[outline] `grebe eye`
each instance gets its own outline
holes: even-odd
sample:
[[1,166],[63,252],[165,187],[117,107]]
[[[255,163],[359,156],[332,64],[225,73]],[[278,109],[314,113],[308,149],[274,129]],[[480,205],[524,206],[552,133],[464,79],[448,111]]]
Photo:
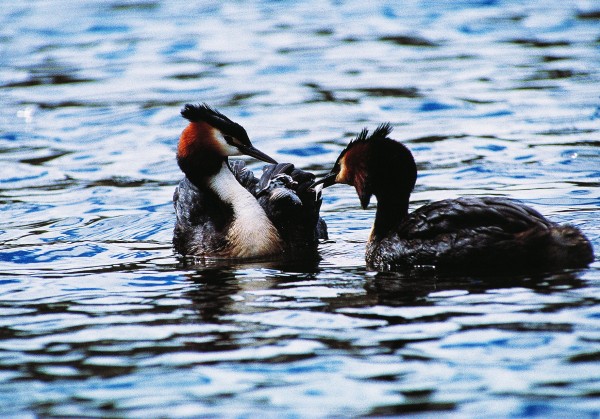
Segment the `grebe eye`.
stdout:
[[226,141],[229,144],[236,147],[243,147],[244,145],[239,139],[233,136],[227,135],[223,135],[223,137]]

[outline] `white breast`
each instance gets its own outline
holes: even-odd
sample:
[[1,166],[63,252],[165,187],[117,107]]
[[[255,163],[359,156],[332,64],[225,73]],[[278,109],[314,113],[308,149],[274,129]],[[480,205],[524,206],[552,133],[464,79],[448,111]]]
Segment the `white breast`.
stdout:
[[209,182],[209,187],[225,202],[232,206],[234,220],[227,235],[230,251],[232,257],[249,258],[276,254],[282,252],[282,242],[276,228],[268,218],[256,198],[245,189],[237,180],[225,162],[221,169]]

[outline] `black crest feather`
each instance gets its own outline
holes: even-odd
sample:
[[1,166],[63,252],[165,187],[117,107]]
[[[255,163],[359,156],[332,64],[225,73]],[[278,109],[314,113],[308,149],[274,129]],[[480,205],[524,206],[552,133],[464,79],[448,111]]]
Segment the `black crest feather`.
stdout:
[[250,145],[250,141],[244,128],[230,119],[226,116],[205,103],[196,105],[190,104],[186,104],[181,111],[182,116],[191,122],[205,122],[221,131],[224,135],[229,135],[236,138],[244,144]]
[[362,142],[367,141],[369,137],[368,136],[369,132],[367,128],[363,128],[362,130],[355,139],[351,140],[349,144],[348,145],[352,144],[356,142]]
[[381,124],[375,129],[370,136],[367,128],[363,128],[361,132],[348,144],[347,148],[351,147],[354,144],[360,142],[365,142],[374,140],[387,138],[391,133],[393,129],[390,123],[386,122]]
[[386,122],[387,123],[383,123],[377,127],[371,136],[371,139],[378,138],[387,138],[391,133],[393,129],[390,123]]
[[210,123],[211,121],[220,120],[225,121],[223,122],[234,123],[230,119],[215,109],[211,107],[205,103],[196,105],[190,104],[186,104],[181,111],[182,116],[187,119],[191,122],[198,122],[202,121]]
[[393,129],[390,123],[386,122],[381,124],[375,129],[371,135],[369,135],[369,131],[367,128],[363,128],[361,132],[357,135],[355,139],[351,140],[346,147],[341,153],[338,158],[336,164],[339,162],[343,155],[355,145],[361,143],[380,140],[388,138],[391,133]]

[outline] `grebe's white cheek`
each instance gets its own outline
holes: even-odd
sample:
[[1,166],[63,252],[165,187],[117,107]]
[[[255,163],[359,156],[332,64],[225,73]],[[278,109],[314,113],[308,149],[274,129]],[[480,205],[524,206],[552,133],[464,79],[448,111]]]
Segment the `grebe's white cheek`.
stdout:
[[229,144],[225,139],[223,135],[220,131],[216,130],[215,133],[215,137],[216,141],[220,148],[223,155],[228,156],[238,156],[242,154],[238,148],[234,146]]
[[230,156],[239,156],[243,154],[238,148],[227,144],[227,155]]

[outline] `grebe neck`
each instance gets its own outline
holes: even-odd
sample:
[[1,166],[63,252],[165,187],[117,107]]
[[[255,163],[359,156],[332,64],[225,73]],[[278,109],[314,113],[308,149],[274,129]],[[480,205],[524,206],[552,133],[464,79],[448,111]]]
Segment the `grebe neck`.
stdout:
[[391,195],[387,195],[377,196],[377,209],[374,223],[369,240],[374,241],[381,240],[398,226],[408,215],[409,199],[409,195],[401,196]]
[[208,179],[216,175],[223,168],[223,163],[227,164],[227,158],[209,150],[207,150],[201,153],[198,153],[192,156],[184,156],[186,157],[177,156],[177,163],[186,176],[196,187],[201,188],[206,184]]
[[230,247],[231,257],[258,257],[275,254],[282,251],[281,239],[276,228],[269,219],[255,197],[241,185],[230,170],[227,159],[224,159],[220,169],[217,173],[207,178],[206,185],[225,203],[231,206],[233,213],[233,220],[228,232],[227,237]]

